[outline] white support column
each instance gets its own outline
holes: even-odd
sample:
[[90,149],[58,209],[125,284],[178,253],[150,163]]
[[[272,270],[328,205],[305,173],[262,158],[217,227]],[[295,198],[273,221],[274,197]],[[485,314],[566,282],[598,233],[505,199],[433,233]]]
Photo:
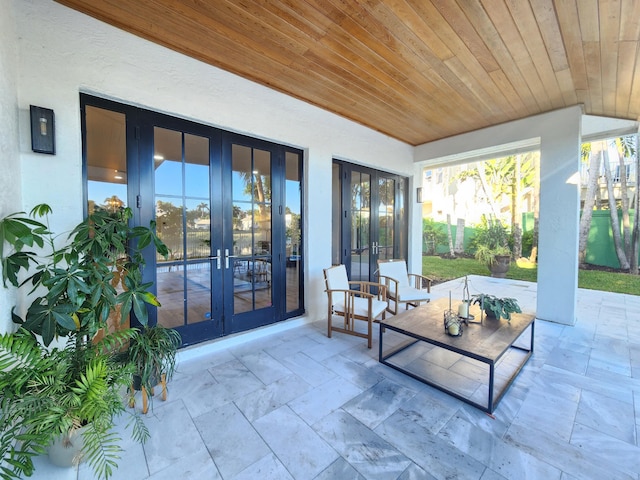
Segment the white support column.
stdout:
[[[582,118],[582,107],[573,106],[433,142],[416,147],[414,154],[414,162],[424,165],[439,165],[460,163],[469,159],[494,158],[540,145],[541,161],[538,276],[537,281],[537,317],[543,319],[570,325],[575,324],[578,278],[579,190],[579,171]],[[595,121],[597,131],[602,131],[603,124]]]
[[578,244],[580,203],[579,190],[580,182],[579,171],[581,136],[581,112],[579,108],[561,110],[547,120],[541,136],[540,163],[540,191],[539,246],[537,290],[537,318],[573,326],[576,320],[578,276]]

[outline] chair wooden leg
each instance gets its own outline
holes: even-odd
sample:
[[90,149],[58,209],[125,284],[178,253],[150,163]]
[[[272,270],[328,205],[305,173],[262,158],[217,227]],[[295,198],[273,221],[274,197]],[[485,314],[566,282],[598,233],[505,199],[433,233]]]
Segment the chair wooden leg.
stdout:
[[130,408],[134,408],[135,406],[135,399],[134,394],[135,396],[135,391],[133,386],[132,384],[130,388],[131,394],[129,400],[129,406]]
[[329,305],[328,312],[328,330],[327,335],[328,333],[328,338],[331,338],[332,336],[332,312],[331,305]]

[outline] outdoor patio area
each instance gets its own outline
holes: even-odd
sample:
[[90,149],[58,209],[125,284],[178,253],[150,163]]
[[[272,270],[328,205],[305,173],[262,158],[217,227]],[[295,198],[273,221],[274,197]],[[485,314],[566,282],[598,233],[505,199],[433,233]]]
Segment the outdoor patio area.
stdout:
[[[294,479],[298,480],[325,479],[640,479],[640,455],[640,297],[580,289],[578,296],[578,321],[573,327],[536,320],[534,353],[494,413],[494,417],[379,363],[376,324],[373,349],[366,349],[366,340],[334,332],[332,339],[326,337],[326,319],[242,343],[230,338],[214,344],[183,352],[178,372],[169,386],[168,401],[155,400],[146,421],[153,437],[144,447],[131,441],[125,431],[125,452],[113,479]],[[470,293],[487,293],[516,297],[524,311],[535,311],[536,284],[474,276],[470,278]],[[44,459],[37,459],[35,479],[91,479],[92,471],[84,464],[77,472],[53,467]],[[434,297],[460,297],[463,288],[460,279],[433,287]]]

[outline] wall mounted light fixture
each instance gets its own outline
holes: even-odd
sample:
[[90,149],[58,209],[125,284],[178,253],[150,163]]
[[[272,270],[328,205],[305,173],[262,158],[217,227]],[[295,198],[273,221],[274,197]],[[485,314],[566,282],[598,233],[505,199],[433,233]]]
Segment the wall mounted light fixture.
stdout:
[[32,150],[35,152],[55,155],[55,120],[53,110],[41,107],[30,105],[31,132]]

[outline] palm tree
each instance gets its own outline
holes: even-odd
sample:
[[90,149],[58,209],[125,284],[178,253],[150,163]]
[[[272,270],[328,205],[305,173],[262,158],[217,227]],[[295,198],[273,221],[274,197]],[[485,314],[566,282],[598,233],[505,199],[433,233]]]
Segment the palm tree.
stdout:
[[493,216],[499,219],[500,213],[498,205],[504,196],[509,196],[511,208],[511,230],[514,234],[514,245],[513,254],[515,258],[521,256],[522,248],[522,230],[521,226],[522,208],[522,194],[527,188],[536,186],[536,169],[537,155],[533,152],[478,162],[476,168],[464,171],[458,176],[462,180],[471,177],[479,181]]
[[210,210],[209,206],[206,202],[202,202],[196,206],[196,211],[198,214],[200,219],[201,218],[209,218],[210,214]]
[[[630,271],[632,263],[637,265],[637,255],[638,223],[634,224],[634,233],[631,232],[629,208],[631,203],[637,204],[637,200],[629,203],[625,159],[636,156],[636,136],[625,136],[607,142],[603,152],[603,158],[611,222],[612,233],[614,241],[614,246],[621,270]],[[609,157],[610,153],[618,157],[620,189],[620,199],[622,219],[622,230],[620,226],[618,216],[618,208],[614,193]],[[632,255],[632,251],[636,251],[635,260]],[[632,236],[636,243],[632,246]]]
[[640,237],[640,193],[638,190],[640,187],[640,164],[637,152],[637,147],[640,146],[640,135],[636,134],[635,137],[636,152],[635,159],[635,186],[636,184],[634,199],[630,204],[634,211],[634,217],[632,237],[631,242],[632,246],[631,251],[631,273],[637,275],[639,270],[638,266]]
[[589,164],[588,171],[589,175],[580,224],[579,231],[579,262],[581,266],[585,263],[586,251],[593,210],[596,198],[596,189],[599,189],[598,182],[600,175],[602,155],[602,146],[603,142],[587,143],[582,145],[581,152],[582,161]]

